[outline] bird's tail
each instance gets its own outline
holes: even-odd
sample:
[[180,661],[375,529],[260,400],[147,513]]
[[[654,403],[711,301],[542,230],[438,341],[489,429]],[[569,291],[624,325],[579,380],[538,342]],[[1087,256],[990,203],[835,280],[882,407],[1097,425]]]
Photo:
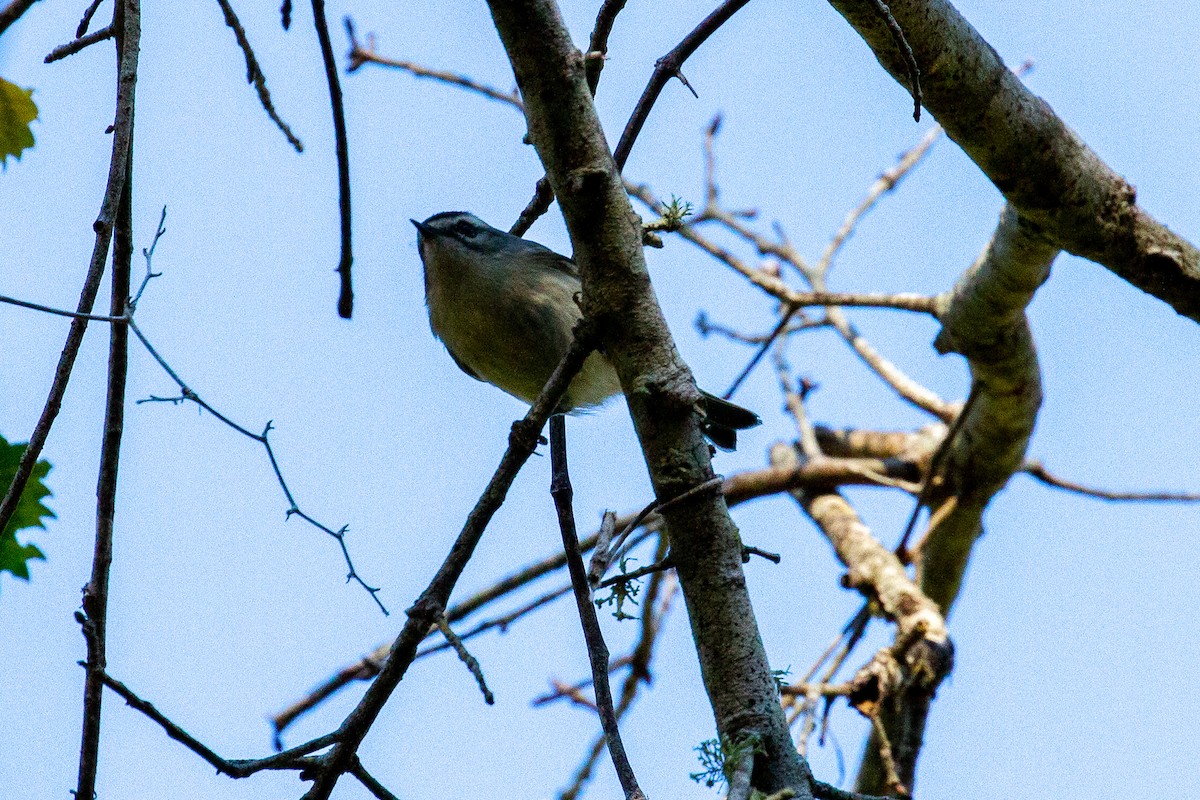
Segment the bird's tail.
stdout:
[[761,419],[753,412],[727,400],[715,396],[701,390],[705,419],[702,425],[705,434],[717,448],[727,451],[736,450],[737,437],[735,432],[755,427],[761,423]]

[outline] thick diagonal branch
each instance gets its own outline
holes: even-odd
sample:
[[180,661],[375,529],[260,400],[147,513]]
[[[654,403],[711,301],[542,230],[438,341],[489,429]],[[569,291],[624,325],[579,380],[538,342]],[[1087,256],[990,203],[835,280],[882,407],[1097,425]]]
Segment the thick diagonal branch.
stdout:
[[[1102,264],[1128,282],[1171,305],[1177,312],[1200,322],[1200,251],[1151,217],[1137,205],[1135,189],[1112,170],[1058,117],[1046,102],[1031,93],[1005,65],[997,53],[947,0],[893,0],[888,6],[904,31],[922,70],[923,103],[951,137],[981,169],[1023,217],[1039,226],[1047,239],[1059,248]],[[907,84],[907,71],[888,30],[867,0],[830,0],[831,5],[852,25],[872,49],[880,62],[903,86]]]
[[[651,287],[642,252],[640,223],[630,204],[598,120],[586,80],[584,58],[569,38],[555,3],[548,0],[491,0],[489,5],[525,101],[529,133],[564,213],[583,281],[585,313],[599,324],[604,349],[618,371],[658,499],[671,498],[713,479],[709,450],[701,430],[694,379],[676,350]],[[688,610],[705,685],[719,731],[736,742],[754,734],[763,743],[764,753],[756,758],[753,784],[766,793],[791,788],[802,798],[810,797],[809,771],[792,744],[747,593],[741,560],[741,543],[722,496],[714,491],[668,508],[663,513]]]

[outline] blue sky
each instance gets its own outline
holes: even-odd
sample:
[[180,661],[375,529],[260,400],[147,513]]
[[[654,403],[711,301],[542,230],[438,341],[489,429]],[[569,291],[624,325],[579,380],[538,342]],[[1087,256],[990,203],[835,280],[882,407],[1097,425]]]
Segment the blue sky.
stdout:
[[[267,716],[399,630],[403,609],[426,583],[495,465],[522,404],[461,374],[428,331],[412,218],[462,208],[505,228],[527,200],[540,169],[516,112],[462,91],[375,68],[344,77],[355,197],[356,315],[350,323],[336,318],[336,177],[324,80],[306,6],[284,34],[272,9],[240,8],[279,110],[307,145],[297,156],[261,111],[215,2],[147,7],[137,101],[134,218],[138,245],[148,244],[163,204],[170,212],[138,323],[182,376],[215,407],[253,430],[274,419],[277,454],[303,509],[335,528],[347,523],[356,564],[394,614],[385,619],[361,590],[343,585],[341,557],[325,535],[283,516],[286,506],[261,449],[191,408],[131,401],[175,390],[144,352],[133,347],[109,624],[110,671],[225,756],[246,758],[269,752]],[[1098,502],[1048,490],[1019,475],[993,504],[951,624],[958,661],[935,706],[917,782],[922,797],[1161,796],[1193,788],[1198,699],[1187,687],[1200,652],[1194,560],[1200,509]],[[725,116],[717,157],[723,201],[780,221],[803,253],[814,258],[874,178],[933,123],[911,121],[908,97],[827,4],[756,0],[685,66],[699,100],[675,83],[665,91],[625,170],[663,194],[703,200],[701,130],[716,112]],[[1076,481],[1123,489],[1200,489],[1200,415],[1194,387],[1200,340],[1197,326],[1094,264],[1062,255],[1030,308],[1047,394],[1029,455]],[[1118,172],[1136,186],[1145,209],[1196,243],[1200,74],[1193,67],[1200,8],[1159,2],[1091,4],[1084,15],[1055,4],[959,2],[958,7],[1010,64],[1037,62],[1027,82]],[[530,708],[551,677],[573,681],[588,670],[574,610],[566,603],[472,647],[499,699],[484,707],[469,675],[448,655],[413,667],[361,751],[368,769],[401,795],[553,797],[590,741],[596,723],[578,708]],[[48,555],[28,583],[0,580],[0,797],[61,798],[75,785],[84,645],[72,617],[90,566],[107,331],[91,329],[47,451],[57,520],[31,537]],[[49,67],[40,58],[72,33],[83,4],[40,2],[4,38],[1,75],[35,90],[37,146],[0,176],[0,293],[68,308],[76,303],[108,165],[113,53],[103,45]],[[921,168],[862,224],[831,273],[832,289],[937,292],[948,288],[989,239],[1002,198],[951,142],[941,140]],[[747,576],[772,664],[802,673],[856,606],[827,545],[786,498],[735,510],[745,541],[784,556],[780,566],[751,562]],[[686,778],[712,727],[681,605],[667,621],[654,681],[623,727],[631,758],[650,797],[715,797]],[[742,348],[694,333],[696,312],[755,331],[770,326],[772,304],[679,240],[647,255],[656,290],[683,354],[703,386],[722,390],[747,357]],[[105,708],[100,797],[258,798],[300,796],[291,774],[229,782],[109,694]],[[352,13],[361,33],[376,31],[379,51],[511,88],[512,76],[482,2],[330,3],[330,20]],[[577,519],[588,530],[605,508],[636,509],[650,493],[624,404],[617,401],[571,423]],[[873,380],[839,340],[817,333],[792,347],[793,365],[819,383],[810,411],[825,424],[910,429],[927,421]],[[614,142],[653,65],[709,7],[636,1],[618,19],[596,104]],[[0,434],[17,441],[33,430],[66,330],[65,320],[0,306]],[[556,548],[547,459],[531,460],[464,578],[462,594]],[[934,355],[932,322],[865,310],[852,319],[889,357],[948,400],[966,395],[962,360]],[[760,369],[738,397],[765,421],[715,467],[726,474],[763,465],[770,442],[792,435],[769,370]],[[910,501],[863,489],[849,494],[884,541],[899,535]],[[348,690],[288,733],[291,743],[333,729],[358,696]],[[855,764],[865,725],[842,708],[831,723],[849,764]],[[569,249],[561,220],[552,212],[529,235],[561,252]],[[595,4],[572,2],[563,7],[577,42],[588,35]],[[837,780],[836,751],[813,750],[818,777]],[[609,618],[603,622],[615,653],[635,634]],[[591,797],[618,791],[605,762]],[[338,797],[368,796],[347,780]]]

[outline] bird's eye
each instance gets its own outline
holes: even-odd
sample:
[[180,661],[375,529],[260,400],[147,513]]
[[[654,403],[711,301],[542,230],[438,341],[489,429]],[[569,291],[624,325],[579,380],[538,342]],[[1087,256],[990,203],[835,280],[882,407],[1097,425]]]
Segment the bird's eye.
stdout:
[[460,220],[452,227],[455,233],[466,238],[471,238],[478,234],[479,230],[477,226],[467,220]]

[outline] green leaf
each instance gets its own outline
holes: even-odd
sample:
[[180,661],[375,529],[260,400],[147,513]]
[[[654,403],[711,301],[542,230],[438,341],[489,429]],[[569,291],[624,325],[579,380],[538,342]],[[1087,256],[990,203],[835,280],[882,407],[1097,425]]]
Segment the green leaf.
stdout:
[[[30,478],[8,525],[0,535],[0,573],[7,571],[19,578],[29,580],[28,561],[35,559],[46,559],[41,550],[32,544],[20,544],[16,538],[17,531],[29,528],[45,528],[44,520],[54,518],[55,514],[41,501],[52,494],[44,481],[51,468],[49,462],[43,460],[36,463]],[[0,495],[6,491],[14,476],[26,444],[9,444],[4,438],[0,436]]]
[[0,78],[0,162],[7,166],[7,160],[10,155],[19,160],[23,151],[34,145],[34,138],[29,124],[38,117],[38,110],[31,98],[32,90],[24,89]]

